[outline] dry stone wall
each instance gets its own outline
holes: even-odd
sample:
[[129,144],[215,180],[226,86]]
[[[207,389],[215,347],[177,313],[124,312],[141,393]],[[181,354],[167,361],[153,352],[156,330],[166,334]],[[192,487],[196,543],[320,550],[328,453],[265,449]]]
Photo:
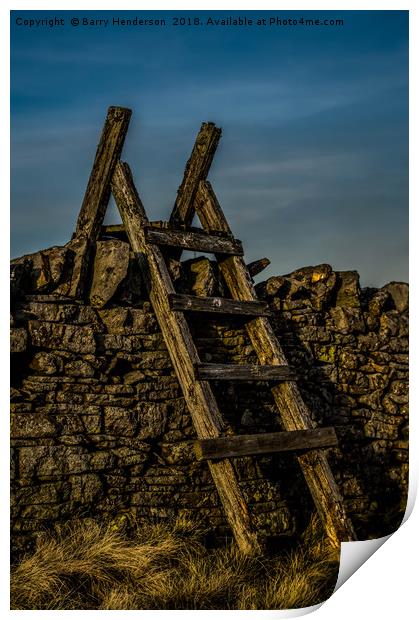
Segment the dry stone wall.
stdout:
[[[89,267],[85,260],[85,248],[74,242],[13,261],[11,275],[12,298],[11,335],[12,359],[11,433],[12,459],[12,537],[15,553],[29,548],[38,532],[75,515],[120,520],[172,519],[180,514],[207,523],[214,542],[230,534],[206,463],[197,462],[191,445],[196,435],[153,312],[128,245],[123,240],[106,239],[97,244],[95,257],[91,257],[90,291],[82,290],[81,282]],[[336,272],[328,265],[317,265],[257,284],[258,296],[271,304],[274,328],[297,375],[299,386],[318,426],[335,426],[339,439],[339,448],[329,450],[329,460],[360,539],[381,536],[395,530],[403,515],[407,492],[408,444],[408,286],[393,282],[380,289],[360,289],[357,272]],[[314,508],[294,455],[274,455],[256,459],[243,457],[234,461],[255,525],[268,536],[291,536],[302,528]],[[223,415],[236,434],[281,430],[281,424],[267,383],[218,383],[213,386]],[[190,321],[201,360],[211,362],[257,363],[242,320],[195,316]],[[170,268],[178,291],[204,295],[225,294],[216,265],[203,257],[181,263],[172,262]]]

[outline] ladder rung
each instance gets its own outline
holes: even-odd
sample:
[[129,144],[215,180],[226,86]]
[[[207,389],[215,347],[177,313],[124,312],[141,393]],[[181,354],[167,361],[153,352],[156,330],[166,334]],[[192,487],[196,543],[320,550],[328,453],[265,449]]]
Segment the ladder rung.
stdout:
[[296,381],[297,377],[295,372],[289,365],[266,365],[218,364],[206,364],[202,363],[195,366],[195,372],[196,378],[204,380],[240,380],[251,381],[255,380],[262,381]]
[[201,297],[183,294],[170,294],[169,299],[170,307],[174,310],[200,312],[208,312],[213,313],[255,316],[270,316],[271,314],[267,303],[259,301],[241,301],[228,299],[220,297]]
[[243,249],[240,241],[232,238],[216,235],[208,235],[205,231],[200,232],[187,230],[168,230],[151,227],[145,229],[146,242],[167,246],[177,247],[189,250],[232,255],[243,256]]
[[166,220],[153,220],[149,222],[149,227],[155,229],[178,232],[179,231],[191,232],[204,233],[208,235],[214,236],[218,236],[230,239],[232,238],[232,234],[227,233],[226,231],[218,230],[204,230],[200,227],[189,226],[180,223],[174,224]]
[[338,442],[334,427],[322,428],[248,435],[240,435],[198,440],[194,444],[195,452],[198,460],[206,460],[237,457],[280,452],[316,449],[337,446]]
[[[187,226],[179,224],[175,226],[168,221],[160,220],[150,221],[149,226],[154,229],[170,231],[179,231],[203,233],[202,228]],[[127,237],[127,233],[124,224],[101,225],[101,235],[106,236]],[[219,236],[230,240],[232,236],[223,231],[205,231],[205,234],[213,236]],[[263,270],[270,262],[267,258],[252,262],[249,268],[253,269],[253,266],[260,263],[264,263]],[[257,268],[256,274],[262,269]]]

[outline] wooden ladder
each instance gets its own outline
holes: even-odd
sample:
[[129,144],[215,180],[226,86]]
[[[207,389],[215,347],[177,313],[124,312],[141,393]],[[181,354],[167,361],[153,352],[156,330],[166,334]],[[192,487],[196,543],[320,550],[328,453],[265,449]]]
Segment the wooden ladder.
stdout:
[[[118,161],[128,123],[120,120],[131,112],[120,108],[111,108],[104,128],[80,215],[76,235],[97,238],[103,222],[103,195],[107,199],[112,191],[123,222],[123,228],[138,259],[149,291],[149,295],[198,437],[195,447],[197,458],[207,461],[230,527],[241,551],[246,554],[258,554],[262,551],[261,543],[251,521],[249,510],[238,482],[231,458],[283,451],[298,451],[298,461],[330,541],[336,548],[342,541],[357,540],[327,460],[324,448],[338,445],[334,428],[314,428],[310,416],[297,387],[295,374],[289,366],[269,321],[269,306],[257,298],[240,241],[234,238],[224,214],[206,177],[221,133],[212,123],[204,123],[199,132],[180,187],[170,220],[158,225],[150,223],[135,186],[128,164]],[[284,432],[232,436],[228,435],[211,386],[211,380],[268,381],[272,383],[272,392]],[[200,359],[187,320],[189,312],[246,316],[246,329],[259,361],[259,365],[203,364]],[[176,293],[162,248],[168,248],[178,258],[184,249],[213,253],[233,299],[218,297],[198,297]],[[191,223],[196,212],[203,229],[192,228]],[[119,123],[117,130],[111,112],[118,111]],[[109,190],[103,188],[103,183],[109,183]]]

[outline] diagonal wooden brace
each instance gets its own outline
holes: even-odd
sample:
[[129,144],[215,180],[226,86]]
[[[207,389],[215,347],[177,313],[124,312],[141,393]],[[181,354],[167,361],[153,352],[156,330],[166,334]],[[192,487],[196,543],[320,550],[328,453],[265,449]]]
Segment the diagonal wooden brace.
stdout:
[[177,197],[170,218],[170,223],[175,224],[181,223],[188,226],[191,225],[195,212],[194,200],[200,181],[205,180],[209,171],[221,134],[221,129],[216,127],[212,122],[203,123],[197,137],[190,157],[186,165],[183,179],[177,193]]
[[111,182],[115,166],[120,157],[128,128],[131,115],[131,110],[119,107],[109,107],[92,168],[79,216],[75,236],[86,236],[90,241],[96,241],[99,235],[108,204],[111,191]]
[[73,269],[72,279],[76,284],[71,283],[71,289],[75,292],[66,294],[80,298],[85,295],[89,286],[88,276],[96,242],[101,232],[103,221],[108,204],[111,191],[110,185],[116,163],[119,159],[127,132],[132,110],[118,107],[109,107],[104,125],[84,197],[77,221],[76,231],[70,244],[78,249],[78,260]]
[[[338,548],[341,541],[349,541],[357,539],[351,522],[345,511],[344,504],[326,456],[323,450],[313,450],[297,458],[319,514],[332,545]],[[285,381],[273,386],[272,391],[283,427],[288,431],[298,431],[313,428],[309,411],[302,398],[296,383],[292,381]],[[261,365],[283,365],[288,363],[277,339],[268,318],[259,316],[246,324],[246,329]],[[220,257],[220,270],[234,299],[245,301],[255,301],[257,298],[249,272],[242,257],[238,256]],[[216,230],[231,234],[230,227],[209,182],[201,182],[196,199],[196,209],[204,230]]]
[[[183,312],[173,311],[170,307],[168,296],[175,293],[163,256],[158,246],[146,242],[144,230],[148,223],[146,213],[136,190],[128,165],[119,162],[116,167],[112,183],[112,190],[133,250],[139,260],[143,274],[145,274],[152,304],[189,410],[199,439],[220,437],[224,430],[224,424],[211,388],[207,381],[195,380],[194,367],[200,360]],[[208,464],[228,521],[240,550],[246,554],[256,555],[262,551],[255,531],[252,526],[248,509],[231,462],[227,458]]]

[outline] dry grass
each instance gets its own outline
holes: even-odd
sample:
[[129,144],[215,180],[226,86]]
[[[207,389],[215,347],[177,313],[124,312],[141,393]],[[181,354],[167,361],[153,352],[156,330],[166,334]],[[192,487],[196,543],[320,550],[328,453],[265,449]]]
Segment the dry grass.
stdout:
[[171,526],[157,524],[135,528],[135,536],[129,538],[112,525],[104,526],[92,521],[73,522],[60,528],[55,536],[45,535],[38,540],[36,551],[12,569],[11,584],[12,609],[88,609],[121,610],[148,609],[281,609],[310,606],[325,600],[333,589],[337,575],[339,556],[327,543],[317,522],[314,518],[300,544],[290,553],[274,557],[246,558],[238,554],[234,545],[223,549],[207,550],[203,544],[203,533],[195,524],[179,520]]

